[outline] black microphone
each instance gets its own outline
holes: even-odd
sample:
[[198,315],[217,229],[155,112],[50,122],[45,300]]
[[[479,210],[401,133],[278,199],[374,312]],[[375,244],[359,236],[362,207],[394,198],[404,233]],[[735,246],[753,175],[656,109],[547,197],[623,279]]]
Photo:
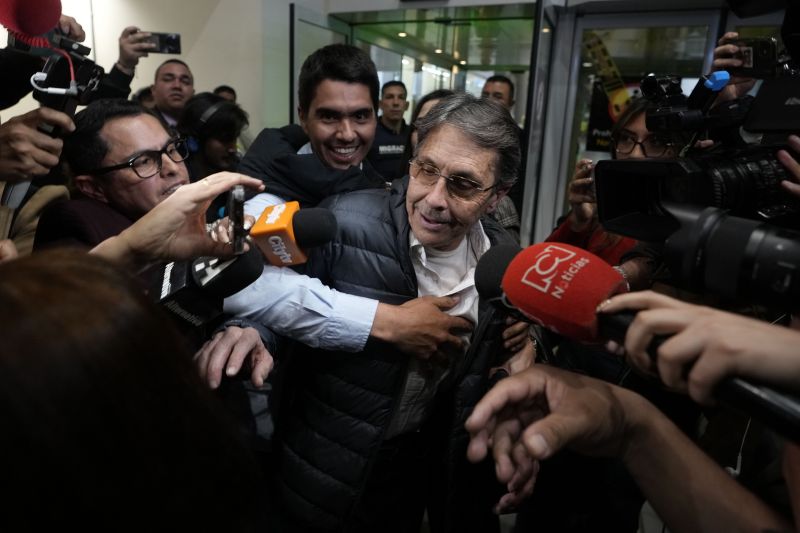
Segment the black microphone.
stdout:
[[190,326],[200,327],[218,318],[222,313],[224,298],[239,292],[258,278],[263,270],[263,259],[257,248],[253,247],[247,252],[227,260],[211,257],[203,257],[190,261],[171,262],[165,265],[157,279],[154,293],[158,295],[158,301],[165,309]]
[[[503,342],[502,333],[507,328],[506,319],[510,316],[520,316],[513,307],[507,306],[503,300],[500,285],[505,268],[510,262],[522,249],[516,244],[505,244],[491,247],[479,260],[475,270],[474,277],[476,289],[481,300],[490,303],[479,319],[479,325],[472,337],[472,341],[465,360],[471,361],[478,359],[488,361],[490,367],[498,366],[504,362],[499,355],[503,353]],[[508,375],[505,371],[499,370],[491,378],[491,386]]]

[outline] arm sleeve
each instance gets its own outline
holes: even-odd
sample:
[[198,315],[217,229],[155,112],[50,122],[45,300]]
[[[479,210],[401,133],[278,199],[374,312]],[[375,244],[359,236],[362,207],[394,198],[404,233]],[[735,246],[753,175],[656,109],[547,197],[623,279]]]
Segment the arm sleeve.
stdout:
[[96,92],[91,95],[92,101],[104,98],[127,98],[131,90],[130,85],[134,76],[126,74],[119,70],[115,64],[108,73],[102,77]]
[[561,222],[545,240],[548,242],[559,242],[572,245],[583,248],[586,247],[594,229],[594,227],[582,232],[575,232],[570,227],[568,217],[565,216]]
[[346,294],[329,288],[317,279],[300,274],[288,268],[266,265],[261,275],[253,284],[225,300],[225,311],[263,324],[275,332],[316,348],[343,350],[354,352],[362,350],[368,338],[379,301]]
[[[377,309],[378,301],[339,292],[326,286],[318,279],[301,274],[289,268],[266,265],[260,277],[252,284],[238,293],[225,300],[225,311],[262,324],[279,334],[315,347],[356,352],[362,350],[369,336]],[[273,194],[261,193],[245,202],[245,213],[257,219],[266,207],[282,203],[283,199]]]

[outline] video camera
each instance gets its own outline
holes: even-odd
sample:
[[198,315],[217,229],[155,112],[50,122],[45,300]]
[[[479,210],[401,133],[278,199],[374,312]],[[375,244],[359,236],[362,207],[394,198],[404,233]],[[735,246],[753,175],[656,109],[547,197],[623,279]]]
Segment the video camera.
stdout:
[[[34,98],[44,106],[63,112],[72,117],[78,105],[86,105],[91,99],[92,92],[96,91],[104,72],[103,68],[87,57],[91,49],[67,38],[56,29],[41,37],[32,38],[9,31],[8,46],[22,52],[47,58],[42,71],[34,74],[30,80],[34,90]],[[47,131],[52,135],[58,135],[56,131]]]
[[[786,90],[797,92],[800,85],[800,77],[793,75],[788,79],[792,84],[784,84],[784,78],[765,80],[758,95],[746,114],[736,113],[719,114],[711,112],[710,104],[724,84],[725,72],[702,78],[688,98],[681,93],[679,79],[671,77],[664,78],[648,77],[642,80],[642,94],[652,102],[645,113],[648,130],[658,133],[686,132],[691,140],[676,159],[650,159],[607,161],[598,162],[595,172],[599,220],[605,229],[648,242],[662,242],[678,228],[676,221],[665,210],[664,203],[711,206],[727,210],[733,215],[800,229],[800,202],[780,188],[780,181],[787,178],[786,171],[776,158],[777,150],[786,148],[785,139],[791,133],[796,132],[800,121],[800,109],[784,110],[782,104],[791,98],[775,95]],[[694,149],[693,144],[698,132],[711,129],[738,130],[739,125],[752,132],[761,133],[766,143],[747,146],[725,140],[710,150]],[[785,119],[787,115],[797,115],[798,122],[791,123]],[[771,142],[774,134],[782,138],[783,142]],[[755,124],[759,129],[748,129]],[[771,81],[781,82],[772,86]]]
[[[776,75],[764,80],[754,100],[712,107],[718,93],[725,85],[728,73],[717,73],[702,78],[688,97],[681,92],[679,78],[649,76],[642,80],[641,89],[650,104],[645,112],[647,128],[654,133],[681,134],[689,140],[674,159],[642,159],[599,162],[594,170],[599,220],[605,229],[650,243],[664,243],[663,259],[678,284],[695,291],[708,290],[728,300],[756,301],[797,309],[800,301],[800,230],[800,201],[781,188],[779,182],[788,178],[786,170],[776,158],[777,151],[785,148],[788,135],[800,131],[800,77],[785,54],[775,59],[775,64],[762,70]],[[694,148],[695,141],[703,131],[719,142],[710,150]],[[759,144],[746,144],[738,134],[742,132],[761,136]]]

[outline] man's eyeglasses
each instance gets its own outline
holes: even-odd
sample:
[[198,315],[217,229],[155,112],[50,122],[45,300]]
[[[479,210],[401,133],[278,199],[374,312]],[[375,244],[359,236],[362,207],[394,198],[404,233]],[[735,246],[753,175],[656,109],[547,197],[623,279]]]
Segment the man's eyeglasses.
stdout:
[[144,179],[149,178],[161,172],[163,159],[161,154],[165,154],[175,163],[181,162],[188,158],[189,154],[189,150],[185,139],[171,139],[161,150],[154,150],[144,151],[130,158],[126,162],[106,167],[99,168],[88,172],[88,174],[98,175],[121,169],[128,167],[132,168],[139,178]]
[[456,175],[443,175],[435,165],[417,160],[417,159],[410,160],[411,170],[410,177],[416,180],[425,186],[432,186],[436,184],[440,178],[445,178],[447,192],[453,197],[468,200],[473,199],[485,192],[497,187],[500,183],[496,183],[489,187],[484,187],[479,183],[471,179]]
[[645,157],[660,157],[674,148],[675,144],[657,136],[649,136],[640,142],[635,135],[625,132],[621,132],[618,139],[615,142],[615,149],[618,154],[626,155],[632,153],[636,146],[639,145]]

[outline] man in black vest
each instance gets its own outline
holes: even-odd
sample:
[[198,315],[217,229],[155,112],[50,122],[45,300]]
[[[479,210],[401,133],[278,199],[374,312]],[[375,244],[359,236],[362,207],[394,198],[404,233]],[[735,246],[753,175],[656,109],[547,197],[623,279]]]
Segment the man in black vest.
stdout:
[[[503,504],[516,501],[533,488],[530,479],[519,480],[512,486],[493,492],[493,469],[467,464],[463,424],[472,407],[487,388],[490,367],[510,362],[500,346],[496,353],[445,347],[428,356],[406,354],[391,344],[372,339],[360,353],[298,346],[286,363],[281,409],[276,418],[276,473],[281,513],[290,531],[362,531],[417,532],[426,509],[433,531],[494,531],[498,525],[492,511],[500,495],[507,491]],[[506,111],[493,102],[461,93],[444,100],[419,123],[420,142],[411,165],[410,178],[395,181],[390,189],[366,189],[335,196],[322,203],[336,214],[339,228],[334,242],[311,252],[306,271],[334,289],[391,304],[401,304],[422,296],[451,296],[459,302],[447,312],[477,324],[481,314],[473,273],[480,256],[491,246],[511,239],[495,222],[482,217],[493,210],[516,179],[520,155],[516,126]],[[515,371],[531,362],[534,348],[529,344],[513,355]],[[468,345],[470,334],[461,335]]]
[[407,92],[405,85],[400,81],[393,80],[385,83],[381,90],[381,98],[379,105],[382,113],[378,121],[372,148],[367,159],[386,180],[393,180],[403,176],[407,163],[404,158],[407,143],[409,142],[410,128],[403,119],[404,112],[408,109]]

